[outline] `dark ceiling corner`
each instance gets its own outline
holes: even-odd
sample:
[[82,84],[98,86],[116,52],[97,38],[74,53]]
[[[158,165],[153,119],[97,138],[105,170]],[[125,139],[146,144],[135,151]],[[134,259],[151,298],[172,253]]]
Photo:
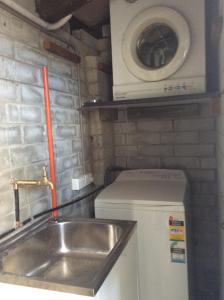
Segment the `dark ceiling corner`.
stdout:
[[91,35],[98,39],[102,37],[102,26],[110,23],[109,10],[109,0],[63,0],[65,1],[57,0],[35,0],[36,6],[36,10],[40,17],[46,21],[51,23],[56,22],[69,14],[74,14],[70,22],[70,27],[71,31],[76,30],[83,29]]
[[103,37],[103,32],[102,27],[105,25],[110,23],[110,19],[108,18],[107,18],[103,20],[99,23],[94,26],[90,27],[86,25],[79,20],[75,17],[73,16],[70,21],[70,26],[71,32],[75,30],[83,29],[84,30],[95,38],[98,39],[104,38]]
[[51,23],[56,22],[67,15],[72,13],[83,6],[93,1],[94,0],[62,0],[64,1],[58,0],[35,0],[36,4],[36,9],[41,18]]

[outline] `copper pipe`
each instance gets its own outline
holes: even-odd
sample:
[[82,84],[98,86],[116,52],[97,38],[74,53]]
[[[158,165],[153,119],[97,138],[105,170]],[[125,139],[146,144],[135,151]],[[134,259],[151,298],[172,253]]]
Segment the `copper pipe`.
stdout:
[[[42,73],[44,85],[45,108],[46,118],[47,129],[48,143],[49,156],[50,164],[50,174],[54,187],[52,190],[52,208],[56,208],[57,206],[57,201],[56,180],[55,169],[54,148],[53,140],[52,127],[51,114],[50,99],[49,90],[48,73],[48,69],[45,65],[42,68]],[[57,211],[53,211],[53,217],[56,218],[58,217],[58,211],[56,210]]]

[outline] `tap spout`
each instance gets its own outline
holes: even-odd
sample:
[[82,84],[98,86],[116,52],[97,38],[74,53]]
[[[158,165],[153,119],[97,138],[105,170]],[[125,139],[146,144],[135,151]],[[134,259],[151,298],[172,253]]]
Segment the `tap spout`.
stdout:
[[41,180],[39,181],[41,181],[41,185],[50,187],[51,190],[55,189],[54,188],[54,183],[48,178],[47,173],[47,168],[45,165],[43,168],[43,176]]
[[13,187],[14,190],[16,190],[23,187],[43,186],[47,186],[52,190],[54,189],[54,185],[52,181],[47,177],[47,171],[45,166],[43,169],[43,176],[41,179],[37,180],[33,180],[21,179],[22,180],[12,179],[10,182],[10,183]]

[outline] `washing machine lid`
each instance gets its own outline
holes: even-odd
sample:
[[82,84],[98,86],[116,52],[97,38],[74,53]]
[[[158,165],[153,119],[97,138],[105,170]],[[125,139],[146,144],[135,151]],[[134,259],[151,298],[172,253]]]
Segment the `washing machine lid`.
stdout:
[[102,207],[108,204],[118,204],[134,206],[146,206],[150,207],[167,206],[183,206],[186,196],[187,182],[185,174],[181,171],[177,170],[134,170],[130,171],[124,171],[118,176],[117,180],[101,192],[96,199],[95,206]]
[[151,181],[168,182],[168,183],[173,182],[182,182],[187,183],[187,179],[185,174],[182,170],[168,169],[134,169],[136,170],[131,170],[123,171],[119,174],[116,180],[116,182],[127,181],[147,181],[147,182]]
[[190,31],[188,23],[182,15],[173,9],[166,7],[161,6],[157,7],[152,7],[145,10],[136,16],[129,24],[123,36],[122,51],[122,57],[129,71],[138,79],[150,82],[163,80],[168,78],[178,70],[182,66],[186,59],[190,48]]

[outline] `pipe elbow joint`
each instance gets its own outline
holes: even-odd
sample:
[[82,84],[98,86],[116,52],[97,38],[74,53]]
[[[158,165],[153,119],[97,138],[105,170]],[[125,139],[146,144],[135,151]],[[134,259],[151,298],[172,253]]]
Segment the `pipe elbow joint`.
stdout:
[[72,14],[71,14],[69,15],[68,15],[63,18],[57,22],[55,23],[46,23],[47,25],[46,24],[46,29],[50,31],[55,31],[59,29],[63,26],[72,18]]

